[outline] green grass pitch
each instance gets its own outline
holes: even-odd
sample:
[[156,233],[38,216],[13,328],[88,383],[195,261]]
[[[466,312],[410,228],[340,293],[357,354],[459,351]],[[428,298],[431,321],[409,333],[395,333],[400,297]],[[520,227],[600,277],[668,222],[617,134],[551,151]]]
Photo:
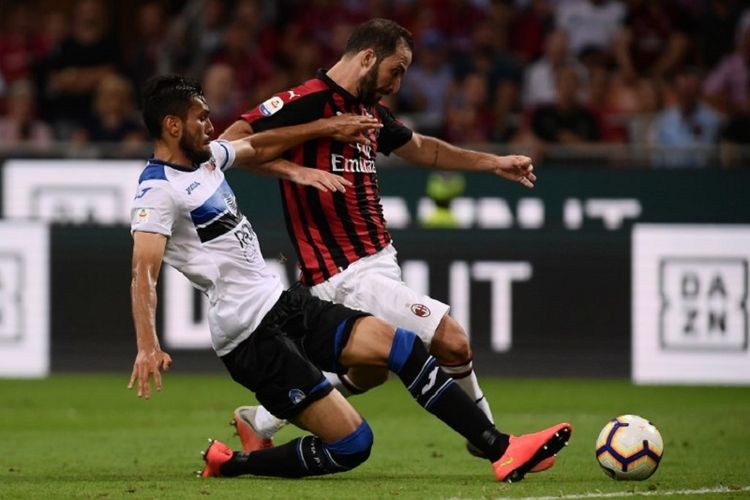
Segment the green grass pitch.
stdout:
[[[163,391],[145,402],[126,389],[127,375],[58,375],[39,381],[0,380],[0,499],[13,498],[233,498],[483,498],[520,497],[607,498],[666,495],[725,499],[750,497],[750,388],[710,387],[634,387],[628,381],[482,379],[500,429],[517,434],[530,431],[561,421],[569,421],[575,427],[570,445],[560,453],[556,466],[543,474],[531,474],[515,485],[495,482],[489,464],[465,453],[463,440],[412,400],[396,379],[367,394],[351,400],[372,426],[376,440],[370,460],[354,471],[337,475],[296,480],[248,478],[198,480],[193,473],[202,466],[199,454],[211,436],[240,446],[229,424],[232,408],[255,400],[227,376],[166,374]],[[651,479],[641,482],[617,482],[605,476],[594,459],[594,440],[608,419],[623,413],[638,413],[656,423],[666,443],[663,464]],[[288,427],[277,438],[281,443],[300,433]]]

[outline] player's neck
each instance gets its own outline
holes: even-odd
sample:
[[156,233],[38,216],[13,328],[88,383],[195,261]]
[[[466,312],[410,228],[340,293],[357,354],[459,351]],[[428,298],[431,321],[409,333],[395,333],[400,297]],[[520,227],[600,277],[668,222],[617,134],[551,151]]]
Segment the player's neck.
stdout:
[[193,168],[193,163],[184,153],[179,147],[172,147],[163,141],[156,141],[154,145],[154,159],[164,162],[181,166],[188,168]]
[[352,95],[358,98],[358,84],[359,78],[358,69],[356,65],[342,59],[341,59],[332,67],[326,73],[329,78]]

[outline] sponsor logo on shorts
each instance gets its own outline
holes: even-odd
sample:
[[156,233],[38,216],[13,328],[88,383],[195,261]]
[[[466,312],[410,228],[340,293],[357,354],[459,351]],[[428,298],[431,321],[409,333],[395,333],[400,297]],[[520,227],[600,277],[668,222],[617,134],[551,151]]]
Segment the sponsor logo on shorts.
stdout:
[[288,394],[289,398],[292,403],[292,404],[296,405],[298,404],[305,399],[306,395],[305,394],[302,390],[298,389],[294,388],[296,389],[291,389]]
[[431,312],[427,306],[423,304],[412,304],[410,308],[413,314],[419,317],[426,317],[430,316]]

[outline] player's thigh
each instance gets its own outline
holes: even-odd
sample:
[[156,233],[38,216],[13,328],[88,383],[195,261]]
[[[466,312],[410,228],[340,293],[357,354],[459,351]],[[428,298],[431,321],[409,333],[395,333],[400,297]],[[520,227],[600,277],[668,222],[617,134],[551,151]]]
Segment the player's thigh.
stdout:
[[[284,327],[287,332],[300,346],[310,360],[320,369],[331,372],[342,373],[351,365],[342,362],[342,354],[344,350],[351,353],[353,345],[359,353],[359,347],[366,342],[359,339],[359,334],[356,342],[352,342],[352,336],[355,331],[363,329],[358,326],[364,321],[364,325],[378,325],[372,319],[368,313],[351,309],[343,305],[321,300],[311,295],[300,292],[294,295],[295,315]],[[384,328],[376,329],[370,326],[374,335],[378,333],[383,334]],[[351,361],[352,357],[347,355],[347,360]],[[374,338],[370,341],[375,344]],[[369,359],[358,363],[369,361]]]
[[314,402],[293,418],[292,422],[318,436],[325,442],[334,442],[351,435],[362,424],[362,417],[338,391],[334,390],[324,397]]
[[385,274],[371,271],[362,274],[356,284],[347,304],[354,309],[362,309],[396,326],[414,332],[426,345],[430,345],[433,337],[442,319],[448,312],[449,306],[426,295],[416,292],[399,279],[395,279],[392,274]]
[[255,393],[257,400],[274,415],[283,419],[292,419],[318,400],[326,398],[333,389],[318,367],[312,363],[293,340],[274,328],[260,328],[228,354],[221,358],[234,380]]
[[352,328],[348,340],[342,349],[339,360],[342,365],[347,367],[360,366],[386,367],[391,350],[395,330],[394,326],[377,317],[367,316],[357,319]]

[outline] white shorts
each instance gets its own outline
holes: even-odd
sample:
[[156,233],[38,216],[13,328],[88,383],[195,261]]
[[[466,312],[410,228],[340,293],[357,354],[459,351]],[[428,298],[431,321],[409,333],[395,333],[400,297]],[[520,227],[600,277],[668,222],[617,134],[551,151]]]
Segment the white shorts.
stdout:
[[449,309],[448,305],[410,289],[401,279],[401,271],[396,258],[397,252],[391,244],[378,253],[362,258],[328,280],[310,288],[310,292],[318,298],[342,304],[350,308],[368,312],[398,327],[404,328],[417,334],[425,344],[429,347],[438,325]]

